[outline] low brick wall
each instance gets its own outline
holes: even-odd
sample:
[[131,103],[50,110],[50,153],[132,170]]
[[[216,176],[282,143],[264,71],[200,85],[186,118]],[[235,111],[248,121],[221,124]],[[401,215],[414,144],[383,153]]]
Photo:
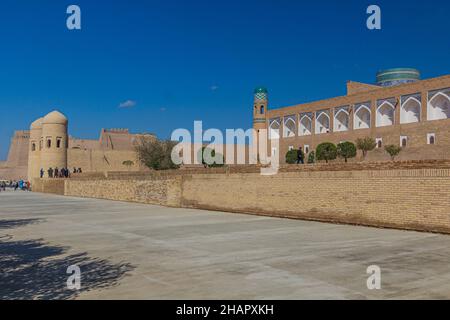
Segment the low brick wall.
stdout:
[[[195,208],[265,215],[332,222],[437,232],[450,233],[450,168],[438,168],[371,170],[331,171],[319,170],[282,172],[273,176],[263,176],[257,173],[220,173],[153,176],[129,177],[117,175],[113,178],[85,179],[65,179],[65,195],[128,201],[178,207]],[[44,181],[42,185],[44,192],[60,189],[60,185],[51,187]]]
[[147,180],[114,179],[110,180],[103,179],[89,180],[85,180],[67,179],[65,185],[65,195],[72,196],[85,197],[126,201],[169,206],[180,206],[181,193],[181,177],[176,178],[155,178]]
[[64,195],[65,193],[65,180],[63,179],[33,179],[32,184],[32,192],[49,193],[53,194]]
[[323,221],[438,232],[450,233],[450,169],[415,169],[412,170],[350,171],[297,172],[282,173],[272,176],[262,176],[258,174],[208,175],[196,175],[184,178],[181,205],[187,207],[249,213]]

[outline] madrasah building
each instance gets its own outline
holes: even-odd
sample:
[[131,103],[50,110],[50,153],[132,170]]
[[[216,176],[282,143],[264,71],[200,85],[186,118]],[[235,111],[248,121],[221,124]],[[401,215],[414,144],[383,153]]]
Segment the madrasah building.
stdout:
[[262,87],[255,89],[253,111],[253,126],[255,130],[266,129],[269,140],[279,138],[280,163],[285,161],[284,156],[288,150],[302,146],[307,154],[323,142],[339,143],[345,141],[355,142],[357,138],[371,137],[377,141],[376,149],[368,154],[367,160],[376,161],[390,160],[389,155],[384,151],[384,146],[392,144],[402,146],[402,151],[397,159],[402,160],[450,159],[450,75],[430,79],[420,80],[419,70],[407,68],[398,68],[377,72],[377,84],[368,84],[351,81],[347,81],[347,95],[303,104],[273,109],[269,109],[268,100],[268,90]]

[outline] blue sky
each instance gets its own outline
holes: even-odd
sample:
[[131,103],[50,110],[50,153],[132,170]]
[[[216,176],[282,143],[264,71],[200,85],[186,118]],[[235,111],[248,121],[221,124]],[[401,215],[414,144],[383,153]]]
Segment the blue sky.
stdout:
[[[337,1],[229,0],[225,1],[207,0],[163,1],[123,0],[105,1],[3,0],[0,15],[0,158],[5,159],[10,139],[15,129],[27,129],[31,121],[54,109],[62,110],[70,119],[70,134],[81,138],[98,138],[100,128],[128,127],[134,132],[152,132],[166,139],[175,128],[192,128],[194,120],[203,120],[205,128],[249,128],[252,124],[252,90],[262,84],[269,89],[272,108],[345,94],[345,81],[350,80],[374,83],[376,70],[393,67],[415,67],[421,70],[423,79],[450,73],[450,50],[448,14],[450,7],[449,1]],[[366,28],[366,7],[376,3],[382,8],[382,31],[371,31]],[[66,27],[66,7],[71,4],[80,5],[82,12],[82,31],[69,31]],[[136,104],[127,108],[119,108],[120,104],[129,100]]]

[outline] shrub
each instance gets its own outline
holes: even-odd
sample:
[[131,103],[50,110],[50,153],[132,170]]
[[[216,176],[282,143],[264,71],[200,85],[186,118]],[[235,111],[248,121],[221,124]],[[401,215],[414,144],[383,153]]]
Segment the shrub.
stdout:
[[355,157],[357,152],[355,144],[351,142],[342,142],[337,145],[337,152],[338,156],[345,159],[345,163],[348,160],[346,159]]
[[134,164],[134,162],[130,160],[126,160],[121,163],[128,168],[129,171],[130,169]]
[[292,149],[287,152],[285,158],[286,156],[286,163],[291,164],[295,164],[297,162],[298,156],[298,150]]
[[311,151],[308,156],[308,158],[307,163],[309,164],[313,164],[315,161],[315,152],[313,151]]
[[141,137],[135,148],[140,162],[149,168],[156,170],[160,170],[175,169],[179,167],[173,163],[171,157],[171,153],[173,148],[178,142],[168,140],[164,141],[161,141],[152,137]]
[[401,152],[402,148],[400,146],[394,145],[387,145],[386,147],[385,145],[385,150],[390,156],[392,161],[394,161],[395,157]]
[[222,159],[221,163],[216,161],[215,161],[211,164],[207,164],[205,158],[204,160],[206,152],[208,152],[211,156],[212,158],[216,158],[216,151],[213,149],[202,147],[201,152],[198,156],[200,156],[198,158],[202,160],[202,164],[203,164],[205,168],[208,167],[210,168],[215,167],[220,167],[224,166],[224,156],[218,153],[217,156],[217,158],[221,158]]
[[364,138],[358,138],[356,141],[356,145],[358,149],[362,151],[363,157],[363,159],[365,159],[367,154],[367,152],[373,150],[376,146],[376,140],[370,137],[366,137]]
[[327,164],[329,160],[332,160],[336,159],[337,155],[337,150],[336,146],[332,143],[328,142],[324,142],[324,143],[319,144],[316,149],[316,154],[317,160],[325,160]]

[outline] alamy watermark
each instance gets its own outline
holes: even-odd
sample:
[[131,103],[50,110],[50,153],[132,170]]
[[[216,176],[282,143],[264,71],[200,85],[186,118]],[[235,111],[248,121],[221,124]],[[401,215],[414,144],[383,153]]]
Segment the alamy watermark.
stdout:
[[[279,166],[279,133],[275,132],[269,132],[265,129],[256,130],[252,128],[247,130],[241,129],[226,129],[224,134],[221,130],[213,128],[203,131],[203,126],[202,121],[194,121],[194,130],[192,135],[190,131],[183,128],[179,128],[173,131],[171,136],[171,140],[180,142],[173,149],[171,155],[172,162],[177,165],[188,165],[205,163],[209,165],[218,164],[238,165],[253,164],[260,164],[265,166],[261,168],[261,174],[266,175],[277,174]],[[268,139],[270,133],[272,138]],[[270,153],[268,149],[270,146]],[[246,161],[246,154],[248,157]]]
[[380,290],[381,288],[381,269],[379,266],[375,265],[370,265],[372,266],[367,267],[366,273],[370,275],[368,278],[366,283],[369,290]]
[[366,13],[371,15],[367,18],[366,25],[369,30],[380,30],[381,28],[381,8],[377,5],[371,5],[367,8]]
[[66,13],[70,15],[67,19],[66,21],[66,25],[69,30],[81,30],[81,8],[77,5],[71,5],[67,7]]
[[80,290],[81,288],[81,270],[79,266],[75,265],[72,265],[67,268],[66,274],[70,274],[66,282],[67,286],[68,290]]

